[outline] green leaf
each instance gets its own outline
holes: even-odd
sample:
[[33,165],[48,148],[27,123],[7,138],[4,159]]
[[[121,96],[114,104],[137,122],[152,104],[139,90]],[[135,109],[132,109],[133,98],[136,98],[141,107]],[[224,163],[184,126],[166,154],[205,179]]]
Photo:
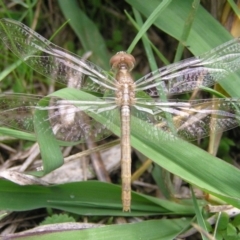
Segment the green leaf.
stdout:
[[36,141],[36,136],[32,133],[23,132],[18,130],[6,128],[4,127],[0,127],[0,133],[3,135],[5,135],[13,137],[18,139],[22,139],[32,141]]
[[218,230],[226,230],[229,223],[229,217],[227,213],[221,212],[220,211],[219,216],[218,223],[216,227],[217,227]]
[[192,215],[194,212],[191,201],[184,201],[177,203],[159,199],[135,193],[132,194],[133,201],[132,208],[132,212],[122,212],[121,193],[121,187],[116,185],[95,181],[79,182],[62,184],[54,186],[20,186],[14,183],[0,179],[0,209],[7,209],[13,211],[23,211],[47,207],[59,209],[81,215],[95,215],[104,216],[108,215],[113,216],[140,216],[153,215],[151,216],[162,214],[167,215],[172,214],[185,215]]
[[[194,206],[196,214],[197,221],[199,226],[204,232],[208,232],[208,230],[203,217],[202,213],[200,209],[201,209],[197,201],[196,197],[192,188],[191,186],[191,192]],[[207,240],[206,236],[202,233],[201,234],[203,240]]]
[[[167,170],[179,176],[188,182],[199,187],[205,191],[210,193],[237,207],[240,207],[239,198],[240,200],[240,194],[238,190],[238,187],[240,183],[240,171],[235,167],[212,156],[205,151],[187,142],[177,138],[173,138],[166,133],[162,132],[162,136],[154,135],[156,129],[151,125],[136,118],[132,118],[131,125],[131,140],[132,146],[145,155]],[[88,100],[92,101],[96,100],[96,97],[75,89],[63,89],[53,94],[69,100]],[[120,120],[116,117],[111,125],[110,123],[108,127],[115,135],[120,135]],[[109,118],[109,116],[104,114],[93,114],[92,112],[91,116],[104,125]],[[152,141],[147,141],[148,137]]]
[[128,50],[129,54],[131,52],[137,43],[143,36],[148,29],[158,17],[161,13],[165,10],[172,0],[162,0],[158,5],[148,17],[146,21],[137,34],[134,40],[133,40],[131,45]]
[[70,25],[73,29],[80,40],[82,44],[85,51],[91,51],[92,53],[91,59],[94,59],[94,62],[100,66],[105,69],[109,69],[110,67],[108,61],[109,61],[108,52],[106,48],[104,39],[102,38],[96,25],[92,20],[88,18],[86,14],[81,9],[79,5],[78,1],[74,0],[68,1],[62,0],[58,0],[58,3],[66,19],[70,19]]
[[227,235],[230,236],[236,236],[237,234],[237,230],[230,222],[227,226]]
[[240,226],[240,214],[236,215],[238,216],[235,216],[232,222],[232,223],[234,226],[239,228]]
[[38,234],[40,233],[29,233],[24,236],[25,240],[32,239],[30,240],[38,239],[45,240],[49,239],[53,240],[64,239],[96,239],[100,240],[121,239],[129,240],[138,239],[158,239],[165,240],[174,239],[181,233],[182,229],[186,228],[189,224],[190,220],[188,219],[164,219],[160,220],[152,220],[135,223],[114,225],[109,226],[105,226],[89,229],[85,229],[77,230],[46,233]]
[[[54,135],[50,126],[50,121],[46,121],[42,120],[48,118],[48,111],[44,111],[36,109],[35,113],[34,114],[34,128],[41,153],[41,154],[43,161],[43,171],[32,173],[36,176],[42,176],[54,170],[62,165],[64,161],[63,158],[58,142]],[[43,107],[48,106],[49,102],[49,101],[45,100],[48,98],[42,98],[39,102],[39,107]]]

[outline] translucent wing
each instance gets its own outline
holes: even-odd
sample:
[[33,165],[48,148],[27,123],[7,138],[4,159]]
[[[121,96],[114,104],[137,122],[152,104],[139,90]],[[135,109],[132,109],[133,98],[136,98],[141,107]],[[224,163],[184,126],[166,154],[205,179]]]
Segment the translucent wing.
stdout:
[[[36,123],[40,125],[45,121],[49,121],[51,128],[57,139],[65,141],[70,141],[72,142],[77,141],[86,142],[89,137],[91,137],[93,141],[98,141],[105,138],[112,133],[106,128],[112,121],[115,118],[118,111],[114,111],[116,107],[115,102],[111,98],[107,99],[99,99],[99,101],[94,101],[94,103],[87,101],[68,101],[55,97],[51,97],[47,107],[38,106],[39,100],[43,97],[34,95],[12,94],[4,94],[0,96],[0,125],[27,132],[34,132],[34,112],[37,110],[48,112],[47,117]],[[108,120],[103,125],[91,118],[91,113],[100,114],[103,112],[108,112]]]
[[55,45],[23,24],[19,22],[9,19],[0,19],[0,38],[5,46],[11,50],[15,55],[21,59],[32,68],[43,75],[56,81],[69,86],[73,86],[76,88],[81,88],[89,91],[103,93],[108,89],[110,92],[115,90],[115,79],[105,72],[100,68],[89,61],[85,60],[74,54]]
[[162,135],[161,131],[169,132],[170,134],[190,141],[209,136],[211,131],[215,132],[228,130],[237,126],[240,124],[240,99],[231,99],[195,100],[188,102],[179,102],[176,100],[172,100],[168,102],[162,102],[159,100],[150,100],[138,99],[131,113],[138,118],[143,120],[142,125],[144,128],[146,122],[152,124],[152,134],[149,133],[148,140],[151,140],[151,136],[159,136],[159,140]]
[[147,90],[150,96],[158,96],[159,94],[157,90],[160,87],[168,95],[172,95],[184,93],[191,91],[202,86],[211,86],[231,73],[236,71],[240,69],[240,38],[236,38],[219,46],[204,54],[198,57],[191,58],[181,61],[177,63],[166,66],[146,75],[142,78],[136,81],[136,91],[140,91]]

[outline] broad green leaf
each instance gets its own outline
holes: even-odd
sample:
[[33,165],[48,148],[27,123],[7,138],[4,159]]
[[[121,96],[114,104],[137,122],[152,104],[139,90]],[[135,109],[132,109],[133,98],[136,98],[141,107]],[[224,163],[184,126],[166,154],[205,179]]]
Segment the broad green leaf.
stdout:
[[0,180],[0,192],[1,196],[0,201],[0,209],[7,209],[13,211],[23,211],[49,207],[81,215],[118,216],[130,216],[163,215],[190,215],[194,214],[194,210],[191,201],[184,201],[177,203],[166,201],[136,193],[132,195],[133,199],[132,210],[131,212],[122,212],[121,193],[121,187],[116,185],[95,181],[89,181],[61,184],[54,186],[20,186],[7,180]]
[[[161,137],[157,135],[156,140],[147,141],[147,136],[153,140],[154,129],[152,126],[135,118],[131,125],[131,140],[132,146],[145,155],[167,170],[179,176],[188,182],[199,187],[207,192],[215,194],[226,201],[237,207],[240,206],[239,202],[240,196],[238,189],[240,182],[240,171],[233,166],[217,158],[212,156],[205,151],[183,140],[175,138],[173,139],[163,132]],[[74,89],[63,89],[53,94],[55,94],[69,100],[81,100],[86,99],[95,101],[96,97]],[[109,125],[110,130],[116,135],[120,135],[119,123],[119,119],[114,119],[113,125]],[[91,116],[103,124],[109,119],[103,114],[91,114]]]

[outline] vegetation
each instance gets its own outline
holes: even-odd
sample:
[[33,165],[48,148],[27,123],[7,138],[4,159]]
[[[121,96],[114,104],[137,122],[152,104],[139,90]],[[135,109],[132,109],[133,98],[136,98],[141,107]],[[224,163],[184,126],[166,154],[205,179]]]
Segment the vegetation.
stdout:
[[[89,155],[89,151],[85,151],[83,146],[70,146],[59,149],[59,142],[49,137],[22,132],[0,126],[0,157],[2,170],[0,184],[1,234],[5,236],[13,231],[18,232],[41,225],[69,223],[57,228],[43,231],[39,234],[36,229],[30,234],[24,235],[24,239],[33,239],[37,237],[57,239],[63,238],[78,239],[173,239],[177,238],[194,239],[201,234],[202,239],[239,239],[239,216],[236,216],[240,207],[240,172],[236,166],[239,146],[237,130],[227,133],[222,137],[212,132],[210,138],[194,143],[190,143],[181,140],[167,141],[163,139],[158,142],[147,141],[147,130],[137,128],[132,130],[132,145],[134,149],[133,170],[133,180],[139,179],[143,182],[140,186],[139,181],[133,184],[132,203],[131,212],[122,212],[119,168],[110,174],[113,184],[94,180],[81,181],[77,178],[65,183],[60,182],[50,186],[46,186],[34,178],[29,180],[33,184],[26,185],[23,174],[15,175],[6,175],[9,169],[14,172],[34,171],[39,164],[32,152],[36,139],[40,146],[45,174],[63,163],[63,152],[72,156],[81,149],[81,156]],[[133,73],[135,79],[167,64],[195,55],[199,55],[231,39],[230,32],[240,26],[233,12],[238,10],[235,5],[222,5],[222,1],[218,1],[217,17],[210,13],[216,6],[209,6],[209,1],[204,1],[190,0],[180,1],[174,0],[152,1],[130,0],[114,2],[101,0],[91,1],[44,1],[28,0],[26,1],[0,1],[0,17],[14,19],[23,23],[57,45],[81,56],[89,51],[93,52],[88,59],[107,71],[110,70],[109,63],[110,56],[120,50],[128,50],[136,57],[137,63]],[[1,44],[0,61],[1,70],[0,79],[1,92],[9,92],[41,95],[45,96],[61,87],[37,73],[21,61]],[[220,82],[222,88],[214,87],[222,94],[236,98],[240,97],[239,87],[240,81],[239,74],[235,73]],[[56,92],[67,98],[78,99],[85,96],[75,90]],[[111,138],[101,142],[100,149],[117,143],[116,138]],[[213,97],[207,92],[198,94],[198,98]],[[218,206],[217,213],[210,213],[211,204]],[[34,163],[26,164],[26,158],[35,158]],[[220,141],[220,148],[218,158],[214,156]],[[230,206],[227,213],[223,213],[225,204]],[[180,98],[189,99],[191,95],[187,94]],[[228,23],[228,31],[224,26],[223,20]],[[118,136],[119,129],[111,129]],[[193,230],[191,223],[198,224]],[[43,173],[32,172],[35,176]],[[187,194],[183,195],[183,190],[187,190]],[[204,150],[208,146],[209,153]],[[233,20],[229,25],[231,15]],[[119,225],[120,220],[125,224]],[[145,166],[142,162],[149,163]]]

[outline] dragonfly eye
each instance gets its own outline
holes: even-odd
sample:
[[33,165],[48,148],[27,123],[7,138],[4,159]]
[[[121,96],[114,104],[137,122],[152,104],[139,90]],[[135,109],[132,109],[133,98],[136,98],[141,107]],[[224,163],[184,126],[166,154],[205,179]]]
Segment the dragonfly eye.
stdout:
[[130,71],[134,68],[135,64],[135,59],[132,55],[122,51],[117,53],[110,59],[110,64],[113,70],[115,70],[120,69],[125,67]]

